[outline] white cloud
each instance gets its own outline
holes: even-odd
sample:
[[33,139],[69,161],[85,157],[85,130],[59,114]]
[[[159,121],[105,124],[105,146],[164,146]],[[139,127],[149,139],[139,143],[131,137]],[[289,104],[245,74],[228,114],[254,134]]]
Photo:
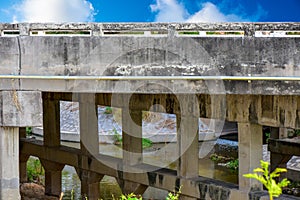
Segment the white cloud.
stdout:
[[95,15],[94,9],[92,5],[89,1],[85,0],[22,0],[20,4],[14,6],[14,7],[18,14],[14,15],[13,18],[14,22],[78,22],[93,21],[94,13]]
[[208,2],[203,4],[203,8],[199,11],[193,15],[188,18],[187,21],[190,22],[214,22],[227,21],[225,15],[219,11],[219,9],[212,3]]
[[238,16],[234,14],[232,14],[226,15],[221,12],[220,11],[217,7],[217,6],[210,2],[206,2],[205,4],[204,2],[202,9],[191,16],[187,19],[187,22],[228,22],[245,21],[245,20]]
[[245,14],[239,15],[234,13],[226,14],[222,13],[216,5],[210,2],[203,3],[201,9],[197,12],[192,14],[188,14],[187,10],[184,5],[180,3],[176,0],[156,0],[156,4],[150,5],[152,12],[157,12],[155,19],[156,22],[236,22],[253,21],[257,21],[261,16],[265,14],[265,12],[260,6],[254,16],[247,16]]
[[184,6],[184,5],[181,4],[176,1],[178,0],[156,0],[156,3],[151,5],[150,6],[152,12],[157,12],[155,19],[155,21],[160,22],[183,22],[188,14]]

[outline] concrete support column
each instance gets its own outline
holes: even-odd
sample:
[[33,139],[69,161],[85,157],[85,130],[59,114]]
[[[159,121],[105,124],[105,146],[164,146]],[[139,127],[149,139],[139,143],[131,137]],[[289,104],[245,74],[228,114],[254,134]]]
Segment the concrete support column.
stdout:
[[180,105],[180,113],[176,113],[177,129],[177,133],[178,157],[179,155],[178,161],[177,172],[178,176],[183,177],[190,178],[199,176],[199,146],[198,142],[199,138],[199,111],[198,102],[195,95],[184,95],[179,97]]
[[198,130],[198,118],[192,116],[188,116],[184,117],[178,115],[176,116],[177,126],[177,140],[178,148],[179,160],[177,168],[178,174],[179,176],[184,177],[190,178],[199,176],[198,175],[199,167],[199,157]]
[[[132,176],[130,175],[135,172],[130,170],[130,166],[137,164],[142,163],[143,158],[142,153],[143,152],[142,145],[142,110],[133,110],[129,108],[122,108],[122,138],[123,160],[123,175],[125,179],[127,175],[128,176]],[[143,194],[147,187],[139,184],[126,181],[119,179],[118,182],[121,189],[123,193],[127,193],[138,192],[137,194]]]
[[[19,169],[20,179],[20,183],[23,183],[28,181],[27,172],[27,162],[29,158],[29,155],[21,154],[21,153],[20,151],[19,164]],[[26,128],[24,127],[20,127],[19,130],[19,137],[22,138],[26,138]]]
[[123,109],[122,110],[122,133],[123,162],[125,166],[128,165],[128,166],[137,164],[142,162],[142,111],[138,110],[131,110],[127,108]]
[[[98,108],[95,102],[95,94],[80,94],[79,107],[80,129],[80,148],[82,153],[87,156],[91,155],[96,157],[99,153],[99,144],[98,121]],[[79,177],[81,181],[81,191],[82,199],[88,198],[90,200],[98,200],[100,196],[100,182],[104,175],[94,173],[84,170],[76,169]],[[81,167],[88,168],[90,162],[86,158],[81,160]]]
[[262,126],[257,124],[247,123],[238,123],[238,129],[239,159],[239,189],[248,191],[252,188],[261,189],[262,185],[256,180],[243,177],[243,174],[252,173],[254,169],[260,166],[260,160],[262,160]]
[[95,103],[95,95],[93,94],[81,94],[80,97],[79,107],[80,129],[80,136],[81,150],[84,154],[97,155],[99,154],[99,143],[98,122],[98,111],[97,106]]
[[27,162],[29,158],[29,155],[20,154],[19,166],[20,182],[23,183],[28,181],[27,172]]
[[100,182],[104,176],[104,175],[99,174],[91,172],[84,170],[76,169],[78,175],[81,181],[81,189],[82,199],[84,199],[86,198],[90,200],[98,200],[100,197]]
[[46,195],[59,197],[61,194],[62,188],[61,190],[62,173],[61,173],[64,167],[64,165],[52,162],[45,160],[40,159],[41,162],[45,170],[45,193]]
[[19,128],[7,127],[0,127],[0,184],[0,199],[11,200],[16,200],[20,199],[19,186]]
[[[44,146],[53,147],[60,147],[60,104],[59,100],[53,99],[53,98],[51,93],[43,93],[43,120],[44,142]],[[64,166],[53,163],[43,160],[41,161],[45,170],[45,194],[51,196],[60,196],[61,192],[61,172]]]

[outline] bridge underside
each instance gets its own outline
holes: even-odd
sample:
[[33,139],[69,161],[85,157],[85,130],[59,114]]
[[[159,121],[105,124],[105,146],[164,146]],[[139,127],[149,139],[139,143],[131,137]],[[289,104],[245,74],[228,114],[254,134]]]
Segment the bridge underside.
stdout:
[[[61,171],[65,165],[74,166],[82,182],[82,194],[86,194],[92,200],[99,192],[99,183],[104,175],[115,177],[125,193],[133,192],[142,193],[150,186],[171,191],[182,186],[182,197],[189,199],[245,199],[250,194],[255,196],[266,195],[266,193],[256,192],[254,188],[259,189],[261,185],[249,179],[245,179],[242,175],[251,171],[258,166],[262,156],[262,126],[270,126],[277,130],[278,134],[284,132],[285,127],[299,129],[299,114],[300,98],[296,96],[229,95],[185,94],[178,95],[170,94],[116,94],[108,93],[104,94],[82,93],[58,93],[42,92],[42,108],[33,108],[37,111],[43,109],[43,117],[44,141],[38,141],[26,138],[23,127],[20,131],[20,182],[26,181],[26,163],[30,155],[38,157],[41,161],[46,171],[46,194],[57,196],[61,193]],[[198,117],[226,120],[238,123],[239,149],[239,184],[237,185],[203,177],[198,175],[199,166],[198,161],[199,151],[198,136]],[[148,111],[152,105],[158,104],[162,105],[151,111],[175,114],[177,121],[177,150],[178,154],[177,171],[143,163],[142,136],[142,111]],[[123,159],[101,154],[99,147],[97,112],[97,105],[110,106],[122,109],[123,139]],[[59,104],[61,100],[79,102],[80,124],[80,134],[81,142],[80,149],[62,146],[60,139],[60,117]],[[35,116],[32,111],[22,107],[17,107],[13,104],[9,113],[18,112],[18,109],[23,110],[23,115],[28,118]],[[3,128],[5,134],[9,135],[14,132],[14,141],[18,144],[18,128]],[[20,105],[26,105],[26,98],[21,98],[26,92],[19,92],[15,94]],[[274,167],[281,163],[276,161],[276,155],[274,152]],[[10,95],[1,95],[6,98]],[[35,92],[37,98],[39,93]]]

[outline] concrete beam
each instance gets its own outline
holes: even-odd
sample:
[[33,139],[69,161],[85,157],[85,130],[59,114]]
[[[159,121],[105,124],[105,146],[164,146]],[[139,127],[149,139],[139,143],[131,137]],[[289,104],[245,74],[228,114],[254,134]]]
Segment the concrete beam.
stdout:
[[0,122],[0,126],[18,127],[37,126],[42,126],[42,114],[41,93],[34,91],[18,91],[12,90],[14,91],[0,91],[0,105],[1,109]]

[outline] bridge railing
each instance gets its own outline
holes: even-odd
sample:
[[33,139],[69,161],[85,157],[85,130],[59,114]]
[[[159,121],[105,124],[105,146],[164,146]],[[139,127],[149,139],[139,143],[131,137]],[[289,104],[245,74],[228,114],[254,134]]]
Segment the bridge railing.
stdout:
[[33,36],[132,36],[136,37],[140,36],[161,37],[168,37],[172,36],[181,37],[255,37],[300,37],[300,23],[66,23],[60,24],[38,23],[22,23],[18,24],[0,24],[1,37],[22,36],[28,35]]

